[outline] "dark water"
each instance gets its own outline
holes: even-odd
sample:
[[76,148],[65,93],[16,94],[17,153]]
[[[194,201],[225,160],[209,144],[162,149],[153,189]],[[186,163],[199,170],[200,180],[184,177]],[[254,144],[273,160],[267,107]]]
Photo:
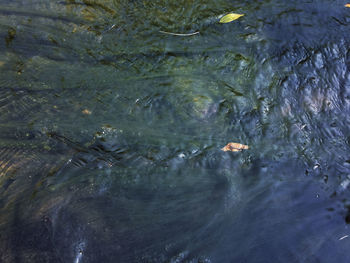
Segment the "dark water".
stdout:
[[[65,0],[61,1],[27,0],[1,0],[0,5],[0,262],[286,262],[349,262],[350,234],[350,56],[350,8],[344,7],[345,1],[225,1],[181,1]],[[236,154],[219,150],[230,141],[248,144],[250,149]],[[244,17],[229,24],[219,24],[217,17],[228,12],[244,13]],[[199,34],[184,37],[165,34],[158,31]]]

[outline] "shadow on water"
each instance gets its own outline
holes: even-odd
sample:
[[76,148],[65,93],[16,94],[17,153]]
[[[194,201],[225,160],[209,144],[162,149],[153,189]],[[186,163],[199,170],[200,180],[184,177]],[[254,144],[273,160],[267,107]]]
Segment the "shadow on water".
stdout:
[[[350,14],[342,1],[239,1],[147,1],[68,0],[64,1],[1,1],[0,6],[0,160],[0,262],[316,262],[349,262],[347,253],[350,217],[349,104],[349,42],[348,31]],[[221,148],[230,141],[248,144],[249,150],[236,153],[222,152]],[[219,24],[217,16],[229,12],[245,13],[243,18],[228,24]],[[190,37],[171,36],[158,31],[182,33],[200,33]]]

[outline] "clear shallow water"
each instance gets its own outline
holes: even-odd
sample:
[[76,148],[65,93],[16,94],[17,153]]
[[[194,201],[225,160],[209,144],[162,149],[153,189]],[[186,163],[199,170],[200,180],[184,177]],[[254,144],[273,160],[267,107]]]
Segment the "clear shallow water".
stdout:
[[[330,262],[348,262],[349,232],[349,169],[349,29],[350,9],[344,8],[344,1],[258,1],[175,1],[1,1],[0,8],[0,216],[0,261],[7,262]],[[221,148],[230,141],[248,144],[251,149],[238,153],[221,152]],[[231,11],[247,15],[230,24],[218,24],[216,17]],[[191,37],[169,36],[158,31],[184,33],[201,32]]]

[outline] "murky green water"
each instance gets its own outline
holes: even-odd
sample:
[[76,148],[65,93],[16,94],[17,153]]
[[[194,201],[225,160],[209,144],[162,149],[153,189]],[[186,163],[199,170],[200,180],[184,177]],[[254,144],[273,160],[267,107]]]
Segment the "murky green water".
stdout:
[[[223,1],[163,1],[83,0],[43,1],[1,0],[0,5],[0,262],[272,262],[349,262],[350,208],[350,118],[350,61],[349,52],[350,8],[344,7],[345,1]],[[229,142],[248,144],[250,149],[235,153],[220,151]],[[230,12],[243,13],[244,17],[227,24],[219,24],[217,17]],[[166,34],[158,31],[199,34],[183,37]]]

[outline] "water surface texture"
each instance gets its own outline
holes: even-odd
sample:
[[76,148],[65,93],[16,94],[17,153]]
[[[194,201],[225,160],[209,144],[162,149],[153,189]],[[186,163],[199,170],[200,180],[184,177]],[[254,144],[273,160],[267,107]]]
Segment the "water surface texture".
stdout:
[[[65,262],[219,262],[350,262],[350,220],[350,10],[341,0],[297,1],[275,0],[254,1],[202,0],[61,0],[0,0],[0,263]],[[239,152],[225,152],[220,149],[231,141],[249,145],[249,149]],[[246,15],[228,24],[218,24],[218,17],[230,12],[241,13]],[[174,36],[159,31],[188,34],[200,32],[191,36]]]

